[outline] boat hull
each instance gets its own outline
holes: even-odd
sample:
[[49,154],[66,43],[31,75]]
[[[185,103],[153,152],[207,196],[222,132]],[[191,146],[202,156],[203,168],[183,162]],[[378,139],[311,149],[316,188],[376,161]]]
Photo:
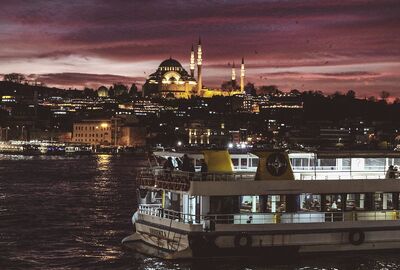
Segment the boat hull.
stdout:
[[271,260],[284,257],[289,258],[295,258],[303,254],[354,252],[363,252],[379,250],[393,250],[400,249],[400,224],[393,224],[358,228],[352,226],[337,228],[324,228],[308,230],[305,225],[303,229],[296,229],[288,231],[278,230],[223,231],[205,232],[193,232],[164,228],[158,224],[142,224],[136,224],[136,233],[124,239],[123,244],[137,252],[151,256],[167,259],[209,258],[228,257],[262,257]]

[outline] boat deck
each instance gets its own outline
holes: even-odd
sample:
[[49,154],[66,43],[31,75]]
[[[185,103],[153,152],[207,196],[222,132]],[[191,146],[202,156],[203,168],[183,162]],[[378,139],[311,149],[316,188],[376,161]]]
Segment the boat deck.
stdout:
[[221,214],[197,215],[188,214],[167,209],[162,209],[160,205],[139,205],[139,214],[154,216],[166,219],[170,219],[179,222],[187,224],[203,224],[211,221],[216,224],[288,224],[311,223],[339,222],[352,221],[394,221],[400,219],[400,210],[369,211],[352,211],[344,212],[340,211],[324,212],[312,212],[280,213],[243,213]]

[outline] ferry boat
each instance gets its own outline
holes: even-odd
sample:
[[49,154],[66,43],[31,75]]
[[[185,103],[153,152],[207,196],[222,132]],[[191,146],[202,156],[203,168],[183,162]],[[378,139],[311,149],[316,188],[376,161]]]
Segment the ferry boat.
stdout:
[[0,154],[4,154],[23,155],[35,155],[40,153],[38,149],[34,146],[29,144],[22,141],[9,141],[7,142],[0,142]]
[[[237,155],[238,161],[226,151],[208,151],[186,155],[195,161],[194,171],[170,170],[157,165],[139,171],[136,178],[138,191],[139,206],[132,218],[135,233],[121,240],[123,244],[137,252],[166,259],[180,259],[206,257],[288,256],[300,254],[332,252],[366,251],[400,249],[400,219],[399,204],[400,184],[395,171],[387,178],[387,167],[398,164],[399,157],[393,156],[385,158],[373,153],[366,156],[355,155],[344,161],[344,157],[326,156],[330,163],[309,153],[294,153],[290,155],[285,152],[256,152],[251,154]],[[161,152],[155,156],[171,159],[177,167],[183,153]],[[199,159],[206,165],[202,170],[198,165]],[[371,165],[367,159],[375,159],[375,165]],[[372,166],[369,171],[364,168]],[[300,164],[296,163],[300,157]]]

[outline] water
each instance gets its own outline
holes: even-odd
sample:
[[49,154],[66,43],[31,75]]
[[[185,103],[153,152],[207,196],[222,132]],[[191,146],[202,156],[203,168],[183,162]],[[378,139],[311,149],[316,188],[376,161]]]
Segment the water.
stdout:
[[298,270],[313,269],[344,269],[348,270],[365,269],[400,269],[400,258],[397,253],[376,253],[368,255],[320,256],[291,261],[286,258],[280,262],[272,264],[262,259],[197,260],[195,261],[169,262],[136,254],[122,247],[120,243],[121,239],[131,233],[130,217],[136,206],[134,177],[136,167],[145,165],[145,161],[131,156],[112,156],[108,155],[73,157],[42,157],[4,156],[0,155],[0,270],[7,269],[220,269],[225,270],[294,269]]

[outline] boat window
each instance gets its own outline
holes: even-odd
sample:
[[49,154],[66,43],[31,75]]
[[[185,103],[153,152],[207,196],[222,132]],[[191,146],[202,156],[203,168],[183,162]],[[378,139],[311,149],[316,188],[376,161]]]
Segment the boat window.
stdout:
[[378,170],[383,170],[385,166],[386,160],[385,158],[366,158],[365,161],[365,170],[373,170],[371,171]]
[[393,158],[393,165],[395,165],[400,166],[400,158]]
[[351,159],[349,158],[346,158],[342,159],[342,169],[345,170],[349,170],[351,166]]
[[320,159],[320,166],[323,167],[330,167],[330,169],[334,169],[335,166],[336,168],[336,159]]
[[257,158],[252,158],[251,161],[251,166],[254,167],[258,167],[258,163],[259,159]]
[[333,195],[325,195],[325,200],[323,203],[323,209],[325,209],[327,211],[341,211],[343,207],[343,200],[342,195],[335,194]]
[[303,194],[301,195],[300,196],[300,207],[302,211],[320,211],[321,209],[321,196],[319,195],[307,194]]
[[310,162],[310,166],[313,167],[315,166],[315,159],[313,158],[309,160]]
[[284,195],[268,195],[266,196],[260,196],[259,201],[260,209],[259,211],[263,213],[268,213],[285,212],[286,210],[286,206],[285,201],[286,199]]
[[357,202],[357,198],[356,194],[347,194],[346,203],[346,209],[344,210],[356,210]]
[[233,166],[238,166],[239,164],[239,160],[237,158],[233,158],[232,160]]
[[170,197],[169,195],[170,201],[170,207],[169,209],[179,212],[181,211],[181,205],[180,194],[176,193],[170,192]]
[[153,191],[152,190],[150,199],[149,203],[152,204],[161,204],[162,202],[162,191]]
[[241,167],[247,167],[247,158],[242,158],[241,161]]
[[301,158],[301,163],[303,167],[309,167],[309,159],[307,158]]
[[240,201],[240,213],[248,213],[252,212],[253,204],[253,197],[255,196],[241,196]]
[[299,158],[293,158],[291,164],[292,162],[292,166],[297,167],[301,167],[301,159]]
[[210,199],[210,213],[213,214],[228,214],[239,213],[239,196],[211,196]]
[[393,209],[393,194],[391,193],[375,193],[375,210],[389,210]]
[[279,195],[269,195],[268,197],[268,201],[267,206],[269,206],[269,212],[275,213],[276,212],[285,212],[286,208],[285,203],[285,196]]

